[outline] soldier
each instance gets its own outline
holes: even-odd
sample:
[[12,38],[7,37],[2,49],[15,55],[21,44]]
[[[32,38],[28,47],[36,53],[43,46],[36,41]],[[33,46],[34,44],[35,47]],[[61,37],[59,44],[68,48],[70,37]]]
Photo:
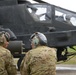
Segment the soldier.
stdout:
[[5,48],[7,47],[9,43],[9,38],[10,36],[7,32],[3,33],[5,32],[0,32],[0,75],[16,75],[17,72],[16,67],[14,64],[13,57],[8,49]]
[[31,45],[33,49],[27,52],[26,55],[23,60],[21,64],[21,66],[20,71],[21,75],[56,75],[56,52],[55,48],[51,48],[47,46],[47,39],[44,34],[40,33],[41,32],[38,32],[34,33],[31,37]]

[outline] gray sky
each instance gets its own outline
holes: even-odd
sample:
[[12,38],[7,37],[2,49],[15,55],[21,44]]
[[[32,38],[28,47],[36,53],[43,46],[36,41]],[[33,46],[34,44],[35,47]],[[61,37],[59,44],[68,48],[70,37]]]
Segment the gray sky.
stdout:
[[[76,12],[76,0],[41,0],[47,2],[51,4],[53,4],[57,6],[59,6],[63,8],[71,10]],[[27,1],[32,1],[35,2],[33,0],[29,0]]]
[[76,0],[42,0],[47,2],[49,2],[47,3],[53,4],[57,6],[58,6],[71,10],[76,12]]

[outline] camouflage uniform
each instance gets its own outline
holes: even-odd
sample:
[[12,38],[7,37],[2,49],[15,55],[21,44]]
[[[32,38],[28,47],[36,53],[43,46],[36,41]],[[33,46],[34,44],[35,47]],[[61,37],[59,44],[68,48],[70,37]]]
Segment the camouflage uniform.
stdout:
[[26,53],[26,57],[24,57],[23,61],[22,61],[20,70],[21,74],[22,75],[56,75],[56,52],[54,48],[50,48],[46,46],[40,46],[36,48],[31,50],[30,51]]
[[16,75],[17,71],[16,70],[16,66],[12,63],[14,63],[13,58],[13,57],[10,52],[10,51],[5,48],[1,46],[0,47],[0,75]]

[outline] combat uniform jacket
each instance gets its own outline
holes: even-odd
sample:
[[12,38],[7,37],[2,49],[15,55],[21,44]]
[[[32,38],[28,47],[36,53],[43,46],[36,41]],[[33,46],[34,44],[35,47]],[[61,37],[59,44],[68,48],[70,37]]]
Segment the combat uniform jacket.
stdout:
[[21,75],[56,75],[56,52],[54,48],[50,48],[46,46],[40,46],[27,52],[26,55],[23,60],[21,64],[21,68],[20,69]]
[[10,52],[10,51],[1,46],[0,47],[0,75],[16,75],[17,73],[16,66],[14,64],[13,57]]

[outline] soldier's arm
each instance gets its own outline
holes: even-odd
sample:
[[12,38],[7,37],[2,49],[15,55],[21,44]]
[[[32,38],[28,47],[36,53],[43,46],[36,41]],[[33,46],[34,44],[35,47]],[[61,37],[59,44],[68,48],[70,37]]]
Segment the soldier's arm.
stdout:
[[8,75],[17,75],[17,71],[16,66],[14,63],[14,60],[12,54],[9,52],[7,52],[7,55],[6,64],[7,62],[6,67]]
[[21,75],[29,75],[29,62],[30,62],[29,58],[30,60],[29,53],[26,53],[26,55],[23,60],[20,67],[20,71]]
[[0,57],[0,75],[7,75],[7,71],[5,69],[5,64],[4,60]]

